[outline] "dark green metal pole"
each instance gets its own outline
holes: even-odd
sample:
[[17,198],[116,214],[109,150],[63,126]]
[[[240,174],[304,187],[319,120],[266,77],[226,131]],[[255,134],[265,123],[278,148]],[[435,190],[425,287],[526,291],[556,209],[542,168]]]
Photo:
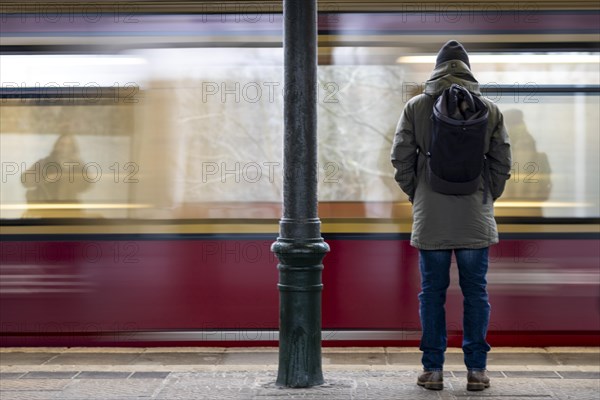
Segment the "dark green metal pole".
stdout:
[[309,387],[323,383],[321,352],[321,303],[323,258],[330,249],[321,236],[320,223],[317,213],[317,185],[318,181],[317,158],[317,7],[316,0],[284,0],[284,175],[283,216],[280,222],[280,232],[277,241],[271,246],[278,259],[280,301],[279,342],[279,364],[277,385],[288,387]]

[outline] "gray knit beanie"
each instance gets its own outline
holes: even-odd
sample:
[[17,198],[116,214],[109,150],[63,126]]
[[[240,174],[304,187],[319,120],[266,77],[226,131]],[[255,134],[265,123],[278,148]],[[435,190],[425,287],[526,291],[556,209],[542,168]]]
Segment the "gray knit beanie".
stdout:
[[462,61],[470,68],[469,58],[467,53],[463,46],[458,42],[454,40],[450,40],[442,47],[438,53],[436,61],[436,67],[440,64],[447,61],[452,60],[458,60]]

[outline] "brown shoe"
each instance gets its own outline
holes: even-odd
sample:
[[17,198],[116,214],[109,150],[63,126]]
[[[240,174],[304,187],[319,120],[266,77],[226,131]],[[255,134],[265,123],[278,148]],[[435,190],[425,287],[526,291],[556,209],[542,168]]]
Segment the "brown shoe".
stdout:
[[430,390],[443,390],[443,371],[424,371],[418,378],[417,383],[418,385]]
[[467,391],[481,391],[485,389],[490,387],[490,380],[488,376],[486,371],[479,371],[469,370],[467,377]]

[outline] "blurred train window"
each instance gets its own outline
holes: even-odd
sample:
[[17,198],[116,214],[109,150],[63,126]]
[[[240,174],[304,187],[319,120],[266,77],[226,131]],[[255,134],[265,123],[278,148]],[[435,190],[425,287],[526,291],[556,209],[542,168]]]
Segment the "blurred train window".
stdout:
[[[506,124],[513,146],[513,170],[504,195],[496,204],[496,216],[577,217],[600,217],[600,186],[597,180],[600,170],[598,156],[600,124],[600,55],[596,53],[499,53],[489,54],[473,52],[470,56],[472,70],[486,96],[497,104],[506,115]],[[341,157],[330,161],[342,164],[341,169],[351,181],[344,181],[344,196],[354,192],[354,199],[364,200],[364,212],[367,217],[407,216],[407,210],[397,207],[397,200],[405,200],[393,181],[393,172],[389,164],[389,150],[396,122],[406,101],[421,92],[435,65],[436,53],[420,54],[414,49],[405,49],[406,55],[395,58],[396,66],[391,66],[390,58],[398,49],[348,48],[332,49],[330,56],[332,63],[353,64],[327,67],[331,79],[340,84],[340,104],[324,104],[326,120],[335,114],[335,122],[326,121],[335,133],[321,131],[320,136],[335,137],[334,145]],[[330,200],[341,200],[324,191],[320,198]],[[378,60],[379,65],[373,65],[373,59]],[[321,147],[329,148],[326,142]]]
[[0,60],[2,75],[2,103],[0,109],[0,154],[2,162],[0,209],[2,219],[33,218],[123,218],[128,216],[128,210],[136,205],[131,202],[132,182],[138,179],[138,167],[131,162],[134,146],[134,108],[140,98],[140,85],[132,79],[141,77],[134,72],[143,65],[144,60],[128,57],[73,55],[29,55],[11,56],[1,55]]
[[6,218],[125,217],[129,203],[128,166],[132,145],[133,118],[128,106],[102,105],[58,105],[26,106],[10,101],[1,106],[2,131],[0,138],[2,165],[2,181],[1,208],[2,218]]
[[[230,48],[141,49],[127,51],[115,65],[105,60],[90,67],[94,57],[71,68],[79,75],[73,79],[63,73],[44,82],[58,82],[60,96],[51,91],[42,98],[33,96],[46,93],[37,73],[14,72],[14,77],[2,71],[3,94],[12,91],[21,95],[3,97],[1,111],[2,201],[1,212],[4,219],[35,217],[82,217],[164,219],[227,218],[279,218],[282,186],[282,50],[278,48]],[[472,52],[472,70],[486,91],[506,115],[515,155],[514,171],[505,196],[497,202],[497,216],[600,217],[599,156],[600,94],[584,88],[600,84],[599,53],[530,53],[492,54]],[[322,218],[410,218],[410,206],[394,181],[389,155],[396,124],[406,101],[419,92],[432,70],[436,53],[422,51],[414,47],[325,47],[320,48],[319,89],[319,192]],[[105,90],[118,86],[96,102],[86,101],[93,88]],[[68,79],[78,81],[77,96],[68,96]],[[80,82],[96,82],[103,81],[88,88]],[[107,70],[118,71],[115,79]]]

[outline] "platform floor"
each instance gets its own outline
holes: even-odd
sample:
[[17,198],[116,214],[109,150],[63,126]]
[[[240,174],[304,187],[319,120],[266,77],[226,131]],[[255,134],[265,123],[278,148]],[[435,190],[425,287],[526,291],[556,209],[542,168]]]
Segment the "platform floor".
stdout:
[[465,391],[466,373],[460,349],[448,349],[445,371],[445,390],[437,392],[425,390],[414,383],[420,369],[420,352],[415,348],[323,348],[323,367],[326,384],[308,389],[288,389],[276,387],[274,383],[277,371],[277,348],[199,348],[0,348],[0,400],[29,399],[96,399],[101,400],[124,399],[327,399],[487,399],[517,400],[556,399],[598,400],[600,396],[600,348],[496,348],[489,354],[488,367],[492,379],[491,388],[482,392]]

